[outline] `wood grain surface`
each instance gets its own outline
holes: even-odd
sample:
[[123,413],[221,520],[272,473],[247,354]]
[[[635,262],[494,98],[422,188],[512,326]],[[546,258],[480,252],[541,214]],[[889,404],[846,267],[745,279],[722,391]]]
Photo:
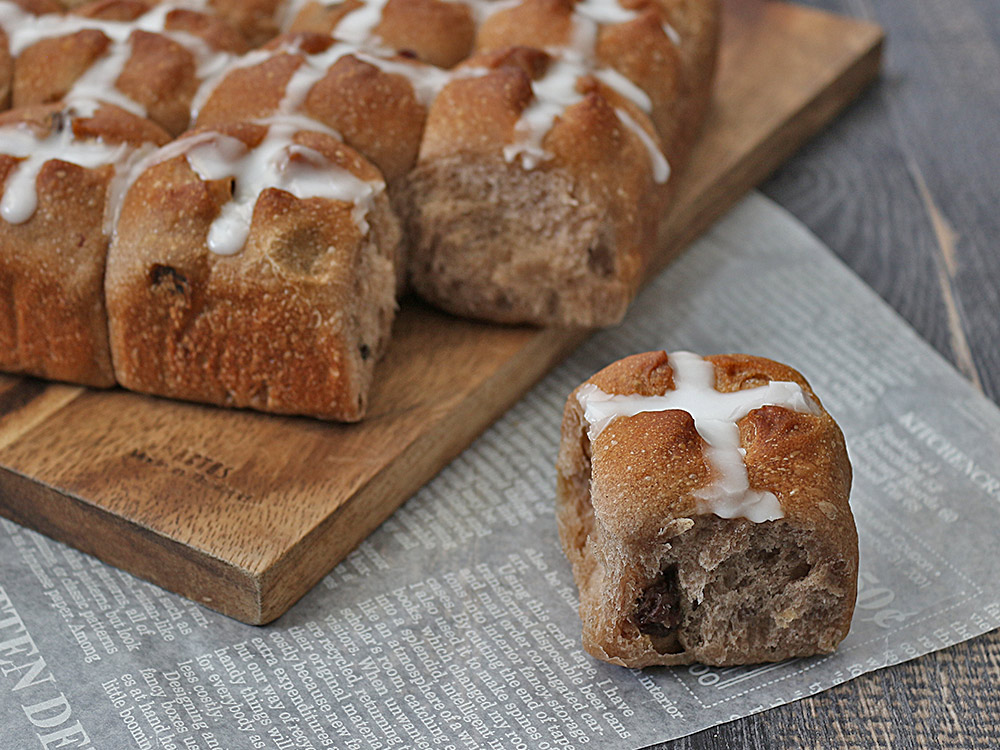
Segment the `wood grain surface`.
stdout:
[[[1000,401],[1000,3],[990,0],[809,0],[807,4],[880,23],[887,34],[885,67],[879,81],[826,131],[792,158],[762,187],[765,193],[798,216],[942,354],[994,401]],[[945,650],[863,676],[825,693],[657,747],[679,750],[734,748],[883,749],[908,750],[931,748],[996,750],[1000,745],[1000,630]]]
[[[579,342],[585,331],[492,326],[455,319],[409,301],[403,307],[386,360],[378,368],[369,417],[360,425],[344,426],[180,403],[120,391],[95,391],[11,378],[0,380],[0,513],[160,585],[244,621],[263,624],[282,614],[385,518]],[[877,74],[882,32],[873,24],[851,21],[796,6],[752,0],[733,0],[727,4],[726,29],[715,101],[704,135],[678,188],[678,199],[659,237],[662,266],[843,108]]]

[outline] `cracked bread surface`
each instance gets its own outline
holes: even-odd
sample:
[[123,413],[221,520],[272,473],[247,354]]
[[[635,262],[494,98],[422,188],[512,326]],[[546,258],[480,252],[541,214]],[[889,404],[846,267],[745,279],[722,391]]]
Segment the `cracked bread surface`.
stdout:
[[[780,519],[759,523],[700,512],[696,492],[714,479],[704,455],[704,442],[688,413],[679,410],[646,412],[616,419],[591,442],[576,389],[566,403],[558,462],[557,513],[560,537],[579,589],[584,648],[599,659],[630,667],[698,663],[722,666],[774,661],[832,651],[847,634],[854,608],[857,580],[857,534],[848,501],[852,473],[841,432],[828,413],[806,414],[771,405],[752,410],[738,425],[751,489],[774,492],[785,514]],[[609,394],[661,395],[675,387],[667,353],[651,352],[621,359],[586,381]],[[763,358],[738,355],[705,357],[714,364],[717,391],[730,392],[778,381],[794,381],[819,404],[805,379],[791,368]]]

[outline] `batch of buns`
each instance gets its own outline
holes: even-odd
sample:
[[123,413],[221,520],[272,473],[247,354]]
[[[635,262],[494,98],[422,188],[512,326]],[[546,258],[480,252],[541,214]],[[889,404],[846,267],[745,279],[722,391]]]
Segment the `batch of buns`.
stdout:
[[0,0],[0,370],[95,386],[114,386],[175,398],[348,421],[364,417],[374,365],[387,346],[399,296],[408,289],[448,312],[495,322],[595,326],[619,321],[643,276],[671,188],[670,173],[686,160],[706,106],[715,57],[718,13],[714,0],[252,0],[100,0],[84,4],[51,0]]
[[[717,44],[717,0],[181,0],[99,0],[67,10],[52,0],[0,0],[0,225],[0,370],[223,405],[349,421],[364,417],[374,365],[388,344],[398,299],[407,289],[448,312],[499,323],[595,326],[619,321],[648,268],[676,170],[684,164],[707,106]],[[597,657],[630,667],[697,662],[728,665],[830,652],[847,635],[856,598],[857,536],[848,501],[851,473],[842,434],[801,375],[786,366],[756,357],[652,352],[623,359],[589,378],[566,401],[558,468],[557,514],[561,539],[579,587],[584,646]]]

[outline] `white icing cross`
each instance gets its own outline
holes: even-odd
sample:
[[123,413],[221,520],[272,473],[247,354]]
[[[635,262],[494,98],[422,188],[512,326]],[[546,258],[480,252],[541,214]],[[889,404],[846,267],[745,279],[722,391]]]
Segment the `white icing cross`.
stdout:
[[[575,88],[580,76],[591,74],[648,114],[652,109],[652,102],[644,91],[612,68],[600,66],[594,58],[599,25],[624,23],[639,17],[639,12],[624,7],[616,0],[579,0],[572,9],[573,31],[568,44],[545,48],[554,59],[546,75],[532,84],[534,99],[515,124],[516,141],[503,147],[504,160],[511,162],[519,158],[525,169],[533,169],[553,156],[541,146],[559,114],[583,98]],[[385,52],[375,30],[380,22],[387,0],[364,0],[362,5],[343,16],[331,33],[336,39],[375,51]],[[654,138],[624,109],[616,107],[616,114],[624,127],[635,134],[648,152],[655,182],[661,185],[669,179],[670,167]],[[418,74],[413,67],[391,62],[361,58],[385,70],[408,75],[423,102],[427,103],[448,80],[448,75]],[[467,5],[478,25],[496,12],[517,6],[521,0],[447,0]],[[289,96],[308,82],[310,87],[316,80],[303,65],[289,84]],[[287,26],[307,0],[288,0],[283,26]],[[463,69],[451,77],[485,75],[492,71]],[[676,30],[664,23],[664,32],[676,43]],[[325,6],[335,5],[340,0],[319,0]]]
[[[579,78],[590,73],[648,114],[653,105],[648,95],[624,76],[610,68],[595,69],[574,50],[549,49],[554,58],[544,77],[532,83],[534,100],[522,113],[514,128],[517,140],[504,146],[503,154],[506,161],[511,162],[520,157],[524,168],[531,169],[553,156],[542,147],[543,140],[563,111],[584,99],[575,86]],[[670,177],[670,167],[665,157],[652,137],[625,109],[617,107],[615,111],[621,123],[629,130],[636,134],[648,152],[655,182],[662,184]]]
[[522,113],[514,128],[518,140],[503,147],[503,154],[506,161],[512,163],[519,155],[524,168],[533,169],[541,162],[551,158],[551,154],[544,150],[542,143],[545,136],[551,129],[556,119],[564,110],[582,100],[583,96],[576,89],[577,79],[588,72],[587,67],[577,60],[555,58],[543,78],[532,83],[534,100]]
[[304,53],[298,41],[291,41],[275,49],[265,50],[255,50],[239,58],[202,84],[192,103],[192,119],[196,119],[198,114],[224,79],[235,70],[254,67],[282,54],[298,55],[304,60],[288,80],[277,111],[284,114],[298,114],[313,87],[328,74],[331,67],[343,57],[350,55],[387,73],[402,75],[408,79],[419,102],[428,108],[435,95],[452,77],[449,72],[417,61],[411,63],[385,58],[375,51],[344,42],[337,42],[324,51],[313,54]]
[[356,44],[336,43],[323,52],[311,55],[303,55],[304,63],[299,67],[288,81],[280,110],[284,112],[294,112],[301,108],[313,86],[326,76],[332,66],[344,56],[351,55],[385,72],[399,74],[407,78],[410,82],[417,98],[424,106],[428,106],[436,94],[450,77],[447,72],[429,65],[418,63],[413,64],[387,59],[361,49]]
[[72,118],[80,113],[65,109],[61,127],[54,128],[46,137],[41,138],[26,124],[11,125],[0,128],[0,153],[20,158],[19,163],[8,175],[4,184],[0,201],[0,217],[9,224],[18,224],[28,221],[36,211],[38,198],[36,182],[41,169],[49,160],[59,160],[90,169],[110,164],[114,166],[115,172],[108,191],[104,224],[104,231],[109,234],[126,183],[134,165],[155,147],[151,144],[144,144],[137,148],[127,143],[109,144],[98,139],[78,140],[73,133]]
[[[551,47],[545,50],[555,58],[545,76],[532,84],[535,99],[523,113],[514,127],[519,139],[503,148],[504,157],[509,163],[519,156],[523,165],[530,170],[552,156],[542,148],[542,142],[557,118],[565,109],[583,99],[576,89],[577,80],[582,76],[590,74],[648,114],[652,111],[652,101],[643,90],[613,68],[600,66],[595,57],[595,52],[599,25],[625,23],[638,17],[639,12],[621,7],[616,0],[580,0],[573,8],[574,29],[568,45]],[[661,184],[669,180],[670,166],[655,141],[626,110],[616,107],[616,114],[623,125],[637,136],[648,152],[655,182]]]
[[115,21],[89,18],[81,16],[53,14],[34,16],[21,12],[11,3],[1,2],[0,7],[0,22],[7,32],[11,55],[16,57],[25,49],[42,40],[68,36],[84,30],[99,30],[110,40],[106,53],[86,70],[73,84],[65,99],[77,103],[100,100],[112,103],[145,118],[147,114],[144,107],[116,89],[115,85],[132,53],[131,37],[134,31],[141,30],[162,35],[181,45],[191,53],[197,65],[196,76],[203,81],[233,58],[232,54],[215,50],[202,39],[187,32],[166,29],[167,18],[174,10],[191,7],[191,3],[165,3],[159,5],[132,21]]
[[707,444],[704,458],[716,476],[713,482],[695,493],[701,504],[698,511],[712,513],[723,518],[744,517],[753,522],[775,520],[785,516],[773,492],[751,490],[744,460],[745,450],[740,447],[740,435],[737,422],[755,409],[768,405],[780,406],[797,412],[820,414],[819,408],[796,382],[773,381],[761,387],[725,393],[715,390],[715,371],[712,363],[691,352],[676,352],[668,356],[676,388],[660,396],[610,395],[590,383],[581,388],[578,398],[590,427],[589,436],[592,441],[615,419],[652,411],[683,410],[692,416],[697,431]]
[[368,232],[366,216],[372,207],[375,196],[385,188],[384,181],[364,181],[347,170],[332,164],[320,153],[292,141],[296,132],[302,130],[319,131],[339,138],[335,132],[310,119],[285,115],[258,122],[269,127],[267,136],[254,148],[249,148],[240,139],[217,132],[203,132],[169,145],[154,155],[153,164],[184,154],[191,168],[204,180],[235,179],[235,191],[231,200],[225,204],[211,226],[208,235],[208,248],[218,255],[232,255],[242,250],[249,234],[254,209],[260,192],[272,187],[286,191],[298,198],[321,197],[355,204],[353,215],[355,223],[362,232]]

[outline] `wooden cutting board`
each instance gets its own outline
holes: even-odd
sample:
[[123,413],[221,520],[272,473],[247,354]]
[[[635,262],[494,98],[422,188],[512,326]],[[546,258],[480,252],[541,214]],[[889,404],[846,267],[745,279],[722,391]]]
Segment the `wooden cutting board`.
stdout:
[[[455,319],[407,301],[396,323],[390,351],[377,370],[370,416],[363,424],[347,426],[185,404],[116,390],[100,391],[0,375],[0,514],[242,621],[263,625],[281,615],[400,505],[584,338],[586,331],[494,326]],[[755,0],[729,0],[725,3],[724,38],[714,104],[704,135],[678,188],[678,201],[662,226],[660,268],[851,101],[877,75],[883,37],[879,27],[788,4]]]

